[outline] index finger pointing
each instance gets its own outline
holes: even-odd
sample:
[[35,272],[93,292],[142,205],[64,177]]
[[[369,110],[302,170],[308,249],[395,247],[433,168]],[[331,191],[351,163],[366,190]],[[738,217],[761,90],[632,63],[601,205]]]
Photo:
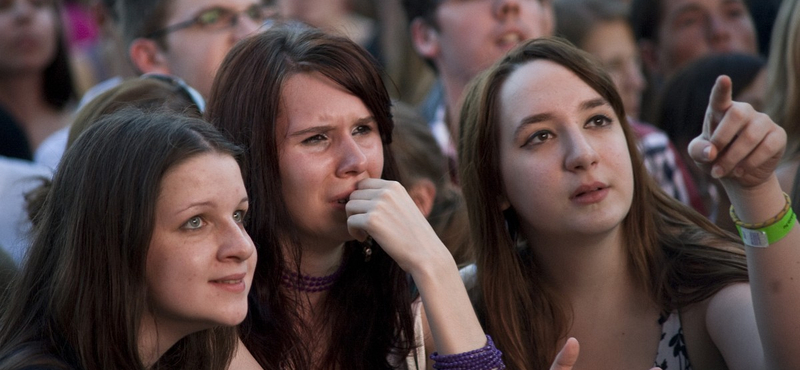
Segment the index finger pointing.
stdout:
[[703,127],[703,134],[706,139],[710,139],[711,135],[723,117],[725,113],[732,105],[732,83],[729,77],[725,75],[720,75],[712,88],[709,99],[709,103]]

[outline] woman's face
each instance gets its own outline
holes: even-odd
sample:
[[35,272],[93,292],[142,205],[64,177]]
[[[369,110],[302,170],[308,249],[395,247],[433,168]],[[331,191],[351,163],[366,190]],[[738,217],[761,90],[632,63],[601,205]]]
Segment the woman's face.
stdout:
[[354,238],[347,232],[345,205],[360,180],[380,177],[383,169],[383,148],[377,124],[372,114],[360,99],[320,73],[296,73],[286,81],[283,87],[281,109],[277,124],[277,140],[282,191],[290,216],[298,227],[297,234],[305,247],[338,245]]
[[30,72],[38,73],[44,70],[52,61],[55,56],[57,41],[57,34],[56,29],[58,22],[53,0],[0,0],[0,73],[5,74],[12,73],[16,74]]
[[167,171],[161,183],[160,193],[156,203],[156,221],[146,263],[146,279],[149,302],[158,328],[178,328],[178,336],[215,326],[235,326],[244,319],[248,308],[247,297],[253,276],[257,258],[254,245],[244,228],[242,221],[248,208],[247,195],[237,162],[230,155],[215,153],[204,153],[191,158]]
[[535,60],[520,67],[509,76],[500,91],[499,150],[500,166],[506,199],[519,215],[523,232],[531,238],[533,234],[540,238],[587,235],[591,236],[610,231],[619,226],[631,206],[633,191],[633,176],[631,160],[621,123],[609,102],[569,70],[562,66],[548,60]]

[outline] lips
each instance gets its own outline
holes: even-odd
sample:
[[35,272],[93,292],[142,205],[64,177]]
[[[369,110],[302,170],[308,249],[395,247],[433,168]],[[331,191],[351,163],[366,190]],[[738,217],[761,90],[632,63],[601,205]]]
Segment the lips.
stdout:
[[603,191],[609,187],[601,182],[595,182],[587,185],[582,185],[575,190],[570,197],[570,199],[575,199],[591,195],[594,193]]
[[242,283],[245,277],[246,277],[246,273],[242,273],[240,274],[236,274],[223,277],[219,279],[211,280],[212,283],[223,284],[228,284],[233,285],[237,284]]

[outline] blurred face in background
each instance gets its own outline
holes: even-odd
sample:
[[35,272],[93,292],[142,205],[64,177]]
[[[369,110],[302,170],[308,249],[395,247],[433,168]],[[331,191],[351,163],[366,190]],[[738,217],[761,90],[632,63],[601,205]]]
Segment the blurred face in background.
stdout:
[[747,6],[743,0],[661,0],[662,17],[657,35],[656,58],[660,73],[667,77],[688,63],[701,57],[712,53],[739,52],[756,55],[757,51],[756,31]]
[[646,86],[646,82],[642,73],[639,55],[630,26],[622,20],[617,21],[601,22],[588,33],[581,48],[593,55],[599,60],[613,81],[622,99],[626,113],[629,117],[638,118],[640,113],[641,94]]
[[52,61],[56,54],[58,18],[53,0],[0,0],[0,74],[5,75],[11,74],[16,75],[27,73],[41,73]]

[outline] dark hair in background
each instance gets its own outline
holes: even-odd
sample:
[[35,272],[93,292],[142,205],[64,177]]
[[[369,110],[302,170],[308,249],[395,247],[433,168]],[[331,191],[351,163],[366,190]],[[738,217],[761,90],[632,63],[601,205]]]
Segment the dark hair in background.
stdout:
[[[196,105],[186,93],[179,87],[154,78],[134,78],[123,82],[97,96],[78,111],[71,126],[67,143],[67,148],[89,127],[94,124],[102,117],[127,107],[134,107],[149,111],[161,109],[183,114],[190,117],[200,118],[201,114]],[[27,210],[30,219],[34,224],[38,223],[37,216],[50,188],[50,180],[42,178],[42,186],[26,194]]]
[[680,148],[686,148],[691,140],[702,132],[702,128],[711,90],[718,76],[724,74],[729,76],[733,83],[732,95],[734,98],[751,84],[756,77],[766,66],[765,60],[756,56],[744,54],[720,54],[704,57],[691,63],[677,72],[665,85],[659,100],[655,124],[667,133],[671,140]]
[[58,29],[56,36],[56,51],[53,61],[44,69],[43,88],[47,102],[51,105],[59,109],[63,108],[77,97],[71,69],[69,55],[61,18],[61,10],[59,2],[53,2],[54,8],[55,6]]
[[635,40],[650,40],[657,43],[658,32],[662,19],[661,11],[662,6],[661,2],[665,0],[632,0],[630,4],[630,13],[629,18],[631,27],[633,31]]
[[474,262],[474,254],[470,245],[469,222],[463,197],[460,190],[450,180],[448,160],[443,154],[425,121],[414,109],[401,103],[396,103],[392,109],[395,125],[392,149],[399,169],[401,181],[406,188],[413,186],[418,180],[426,179],[432,182],[436,190],[436,195],[427,218],[434,230],[453,256],[458,266],[462,267]]
[[[553,288],[543,281],[538,263],[527,249],[535,247],[535,240],[520,238],[518,217],[512,206],[504,212],[497,191],[504,188],[499,156],[500,90],[511,74],[521,66],[536,60],[548,60],[567,68],[608,102],[620,121],[631,157],[634,187],[631,207],[622,224],[627,260],[637,284],[666,312],[706,299],[730,283],[748,280],[744,252],[736,237],[721,230],[704,217],[664,193],[647,173],[636,145],[636,138],[627,122],[621,99],[608,76],[590,55],[559,39],[543,38],[523,43],[473,81],[468,88],[460,118],[459,166],[464,195],[467,203],[477,264],[476,310],[487,332],[503,351],[506,364],[510,369],[531,369],[548,368],[557,353],[556,343],[564,338],[571,323],[570,307]],[[527,243],[527,248],[519,248],[520,243]]]
[[[303,326],[298,314],[307,303],[300,293],[281,287],[281,276],[285,269],[299,269],[302,248],[296,236],[296,226],[290,218],[283,198],[275,125],[282,110],[282,89],[288,78],[301,73],[320,73],[360,99],[374,116],[383,144],[384,167],[382,178],[397,179],[397,169],[389,147],[393,125],[390,110],[391,103],[374,60],[365,50],[346,38],[331,35],[296,24],[281,24],[239,42],[227,55],[216,76],[206,113],[209,120],[233,141],[247,148],[242,163],[243,178],[250,197],[250,220],[245,227],[257,246],[259,257],[250,296],[250,309],[241,329],[244,343],[261,365],[266,369],[286,368],[303,369],[311,367],[313,346],[303,341],[310,328]],[[370,369],[391,368],[387,358],[390,354],[404,357],[410,352],[414,337],[411,302],[406,274],[384,251],[375,247],[370,262],[364,262],[361,243],[350,241],[345,246],[342,274],[321,306],[324,334],[333,336],[319,362],[327,368]],[[296,262],[296,266],[287,266],[287,260]]]
[[[104,117],[85,132],[65,154],[34,230],[34,238],[18,280],[13,283],[0,322],[0,368],[19,369],[35,365],[88,369],[143,369],[138,350],[138,330],[143,313],[149,309],[145,277],[146,259],[154,228],[156,203],[163,177],[167,171],[194,156],[212,151],[236,156],[239,150],[222,137],[214,128],[203,121],[178,115],[127,109]],[[164,354],[154,368],[177,369],[226,369],[237,342],[235,328],[217,328],[198,332],[183,338]]]

